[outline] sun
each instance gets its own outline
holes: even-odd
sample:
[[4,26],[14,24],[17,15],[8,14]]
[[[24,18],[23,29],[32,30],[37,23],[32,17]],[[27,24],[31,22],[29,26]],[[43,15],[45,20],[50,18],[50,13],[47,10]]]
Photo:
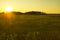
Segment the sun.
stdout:
[[6,9],[5,7],[5,12],[11,12],[12,11],[12,7],[7,7]]
[[12,7],[6,7],[4,11],[4,17],[8,18],[6,19],[11,19],[13,16],[12,9],[13,11]]

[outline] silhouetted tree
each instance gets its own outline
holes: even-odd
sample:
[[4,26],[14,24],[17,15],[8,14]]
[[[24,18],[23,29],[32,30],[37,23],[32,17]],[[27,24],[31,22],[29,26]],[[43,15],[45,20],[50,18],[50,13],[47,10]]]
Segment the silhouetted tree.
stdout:
[[33,14],[34,15],[35,14],[36,15],[47,14],[43,12],[33,11],[29,11],[31,12],[27,12],[24,14]]

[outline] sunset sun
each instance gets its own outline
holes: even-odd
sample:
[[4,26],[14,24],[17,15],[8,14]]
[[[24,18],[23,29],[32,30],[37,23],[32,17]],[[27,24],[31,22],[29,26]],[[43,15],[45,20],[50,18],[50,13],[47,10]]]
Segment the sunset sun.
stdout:
[[5,12],[11,12],[12,10],[12,8],[11,7],[7,7],[6,9],[5,7]]
[[13,12],[12,14],[13,8],[11,7],[5,7],[4,11],[4,15],[7,19],[11,19],[13,16]]

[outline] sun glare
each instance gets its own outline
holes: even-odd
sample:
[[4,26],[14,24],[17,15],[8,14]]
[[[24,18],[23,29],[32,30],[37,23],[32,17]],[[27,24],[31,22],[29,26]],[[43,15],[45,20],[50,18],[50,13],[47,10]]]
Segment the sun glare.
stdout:
[[6,7],[4,12],[4,16],[8,19],[11,19],[13,16],[12,9],[13,11],[12,7]]
[[5,7],[5,12],[11,12],[12,10],[12,8],[11,7],[7,7],[6,9]]

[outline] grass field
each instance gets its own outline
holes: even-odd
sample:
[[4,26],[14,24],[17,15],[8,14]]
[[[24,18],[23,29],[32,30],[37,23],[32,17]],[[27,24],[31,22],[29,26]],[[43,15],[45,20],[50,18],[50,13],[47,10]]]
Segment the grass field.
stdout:
[[1,14],[0,17],[0,40],[60,40],[60,15],[52,15],[54,14],[46,15],[14,15],[9,19],[6,17],[2,15],[4,14]]

